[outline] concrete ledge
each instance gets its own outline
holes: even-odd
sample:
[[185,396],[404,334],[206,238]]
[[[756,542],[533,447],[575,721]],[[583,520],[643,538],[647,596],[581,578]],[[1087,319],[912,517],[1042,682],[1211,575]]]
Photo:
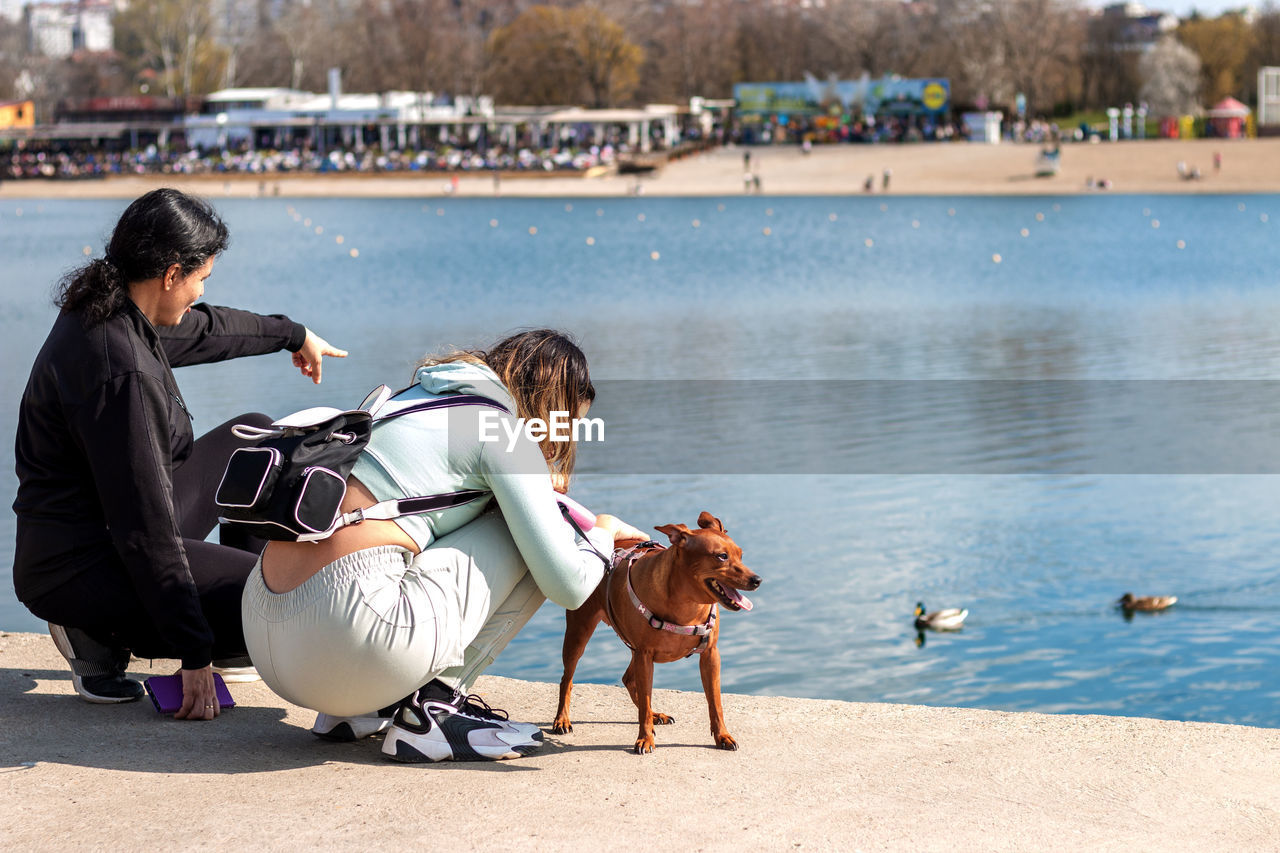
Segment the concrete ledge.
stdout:
[[[659,730],[655,754],[634,756],[635,710],[622,687],[576,685],[572,735],[551,737],[534,757],[490,764],[399,765],[383,759],[378,741],[330,745],[307,733],[314,715],[274,697],[261,683],[231,686],[239,706],[212,723],[185,723],[159,717],[146,701],[123,706],[92,706],[75,698],[64,662],[46,635],[0,634],[0,849],[295,849],[425,849],[936,850],[1274,850],[1280,822],[1280,730],[1096,716],[1069,716],[726,695],[727,722],[742,749],[729,753],[712,748],[702,694],[657,690],[655,705],[678,721]],[[556,685],[486,677],[477,686],[491,702],[520,719],[549,724],[556,702]],[[166,663],[137,673],[173,672],[177,665]]]

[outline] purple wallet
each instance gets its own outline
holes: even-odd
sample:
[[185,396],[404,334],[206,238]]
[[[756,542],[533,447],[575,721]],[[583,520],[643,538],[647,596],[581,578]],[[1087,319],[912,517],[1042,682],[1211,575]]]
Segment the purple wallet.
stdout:
[[[158,713],[173,714],[181,709],[183,700],[182,678],[181,673],[167,676],[153,676],[144,680],[144,686]],[[221,710],[232,707],[236,704],[219,673],[213,673],[216,694]]]

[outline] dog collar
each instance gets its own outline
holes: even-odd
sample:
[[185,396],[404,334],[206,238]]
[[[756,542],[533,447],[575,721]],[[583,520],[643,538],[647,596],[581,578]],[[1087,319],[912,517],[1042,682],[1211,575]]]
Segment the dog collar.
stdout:
[[627,549],[619,549],[614,552],[613,567],[623,566],[625,576],[626,590],[632,604],[652,628],[687,636],[699,636],[699,642],[690,653],[701,652],[708,647],[711,635],[716,623],[718,612],[717,606],[713,603],[708,619],[703,623],[695,625],[684,625],[663,620],[646,607],[635,592],[630,581],[630,566],[641,556],[650,551],[663,549],[659,542],[649,541]]

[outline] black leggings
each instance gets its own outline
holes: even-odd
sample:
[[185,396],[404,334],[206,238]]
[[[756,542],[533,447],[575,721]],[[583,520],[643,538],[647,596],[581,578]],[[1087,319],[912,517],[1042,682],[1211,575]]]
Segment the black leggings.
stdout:
[[[219,545],[203,541],[217,524],[218,513],[213,498],[232,450],[246,445],[229,431],[235,423],[266,427],[273,419],[263,414],[247,414],[229,420],[195,441],[190,456],[172,472],[175,510],[191,574],[199,594],[202,610],[214,636],[213,659],[237,658],[246,655],[241,619],[240,601],[245,582],[265,542],[247,537],[230,537],[222,530]],[[79,628],[107,646],[128,649],[140,658],[180,658],[182,653],[161,639],[135,590],[122,561],[114,548],[84,555],[88,567],[62,586],[27,603],[37,617],[67,627]]]

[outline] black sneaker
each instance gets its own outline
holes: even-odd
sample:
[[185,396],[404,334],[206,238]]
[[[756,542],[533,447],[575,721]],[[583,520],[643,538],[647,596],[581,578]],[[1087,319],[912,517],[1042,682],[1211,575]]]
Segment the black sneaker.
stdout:
[[445,702],[415,697],[404,702],[397,712],[383,742],[382,752],[394,760],[404,762],[473,761],[511,759],[526,755],[540,748],[542,744],[516,732],[501,722],[486,720],[463,712],[459,707]]
[[110,648],[100,643],[81,630],[49,623],[50,634],[58,650],[70,664],[72,671],[72,683],[77,693],[87,702],[98,704],[114,704],[136,701],[146,694],[142,684],[124,676],[130,654],[127,650]]
[[479,694],[465,695],[436,678],[418,690],[417,698],[443,702],[458,708],[464,713],[487,721],[500,723],[530,739],[541,742],[544,738],[544,734],[540,727],[535,724],[511,721],[506,710],[491,707]]
[[103,704],[110,704],[130,702],[140,699],[145,693],[143,685],[122,675],[78,676],[73,674],[73,685],[81,697],[90,703]]

